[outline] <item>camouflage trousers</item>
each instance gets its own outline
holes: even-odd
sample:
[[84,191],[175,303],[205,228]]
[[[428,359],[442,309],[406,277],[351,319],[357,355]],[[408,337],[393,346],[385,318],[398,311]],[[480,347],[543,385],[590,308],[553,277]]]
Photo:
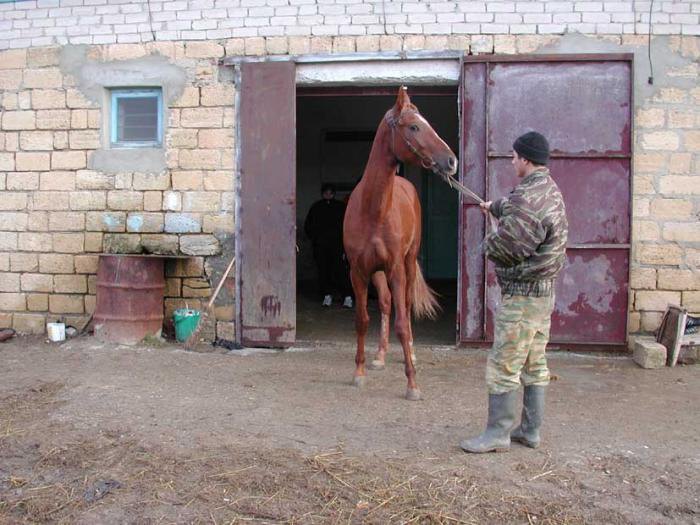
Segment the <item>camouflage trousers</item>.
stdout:
[[550,377],[545,354],[545,349],[549,339],[551,319],[554,303],[554,296],[542,297],[535,297],[516,295],[503,295],[495,320],[493,345],[488,356],[486,375],[489,394],[500,394],[519,388],[521,381],[525,385],[548,385]]

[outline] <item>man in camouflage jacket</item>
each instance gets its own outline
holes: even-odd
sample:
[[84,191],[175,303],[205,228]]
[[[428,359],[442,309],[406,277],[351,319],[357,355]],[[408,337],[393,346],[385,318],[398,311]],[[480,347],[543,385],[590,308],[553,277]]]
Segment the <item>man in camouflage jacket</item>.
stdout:
[[[460,442],[462,450],[474,453],[508,450],[512,439],[532,448],[539,447],[539,432],[544,410],[544,396],[549,377],[545,354],[554,302],[554,282],[565,263],[568,226],[562,194],[546,168],[549,157],[549,145],[541,133],[529,132],[517,139],[513,145],[513,166],[521,181],[508,197],[480,204],[483,212],[493,214],[498,220],[498,228],[485,238],[485,254],[496,264],[496,272],[501,291],[501,303],[495,319],[494,342],[488,357],[486,376],[489,395],[489,411],[486,431],[477,437]],[[521,425],[511,432],[516,420],[517,390],[521,382],[525,385]]]

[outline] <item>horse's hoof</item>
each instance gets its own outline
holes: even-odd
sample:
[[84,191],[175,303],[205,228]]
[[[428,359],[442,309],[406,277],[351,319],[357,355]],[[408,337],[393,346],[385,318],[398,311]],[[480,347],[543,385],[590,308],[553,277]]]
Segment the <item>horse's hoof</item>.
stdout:
[[406,399],[412,401],[417,401],[421,399],[421,393],[419,389],[414,389],[408,388],[406,392]]
[[369,364],[368,368],[372,370],[381,370],[385,369],[385,362],[380,360],[375,359]]
[[361,388],[364,386],[365,382],[365,376],[354,376],[353,381],[353,385],[356,387]]

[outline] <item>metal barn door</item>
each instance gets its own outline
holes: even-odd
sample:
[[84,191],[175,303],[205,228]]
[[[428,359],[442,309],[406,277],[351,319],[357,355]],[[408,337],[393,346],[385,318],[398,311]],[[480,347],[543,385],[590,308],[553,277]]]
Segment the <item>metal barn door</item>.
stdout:
[[296,325],[295,208],[295,99],[295,65],[290,62],[273,63],[243,63],[241,70],[241,89],[239,101],[240,175],[236,245],[239,293],[238,308],[240,343],[250,346],[283,347],[294,344]]
[[[620,345],[625,343],[628,302],[628,275],[630,250],[631,104],[632,63],[629,55],[534,57],[528,60],[517,57],[468,58],[463,65],[462,181],[489,201],[506,195],[518,182],[510,163],[513,141],[518,135],[530,130],[540,131],[548,138],[552,152],[550,169],[564,196],[570,228],[566,266],[556,285],[556,302],[550,342],[592,345]],[[484,236],[484,220],[475,204],[463,200],[461,210],[459,325],[461,342],[491,341],[493,336],[493,318],[500,296],[492,264],[486,261],[480,244]]]

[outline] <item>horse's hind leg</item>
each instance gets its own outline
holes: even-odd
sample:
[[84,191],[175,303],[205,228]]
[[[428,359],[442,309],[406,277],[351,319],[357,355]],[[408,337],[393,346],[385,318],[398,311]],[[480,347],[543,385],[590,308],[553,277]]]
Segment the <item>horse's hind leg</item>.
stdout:
[[420,391],[416,382],[416,373],[412,358],[412,350],[410,342],[411,334],[409,313],[406,309],[406,276],[404,268],[400,267],[393,271],[390,277],[391,290],[395,311],[395,332],[402,345],[404,355],[405,373],[408,381],[406,395],[406,399],[411,400],[419,400],[421,396]]
[[388,286],[385,273],[383,272],[375,272],[372,277],[372,281],[378,293],[378,299],[381,315],[380,334],[378,350],[376,357],[370,364],[369,368],[375,370],[380,370],[385,368],[385,360],[389,345],[390,316],[391,312],[391,293]]
[[411,252],[407,257],[405,265],[406,271],[406,291],[405,295],[406,301],[406,306],[408,322],[409,342],[411,353],[411,358],[414,365],[417,363],[417,357],[415,352],[413,335],[412,330],[412,317],[413,298],[416,275],[416,253]]
[[355,310],[356,322],[357,347],[355,360],[356,366],[353,382],[354,385],[360,387],[364,384],[366,374],[365,365],[365,339],[369,324],[369,317],[367,309],[367,302],[368,280],[355,271],[351,271],[351,281],[356,300]]

